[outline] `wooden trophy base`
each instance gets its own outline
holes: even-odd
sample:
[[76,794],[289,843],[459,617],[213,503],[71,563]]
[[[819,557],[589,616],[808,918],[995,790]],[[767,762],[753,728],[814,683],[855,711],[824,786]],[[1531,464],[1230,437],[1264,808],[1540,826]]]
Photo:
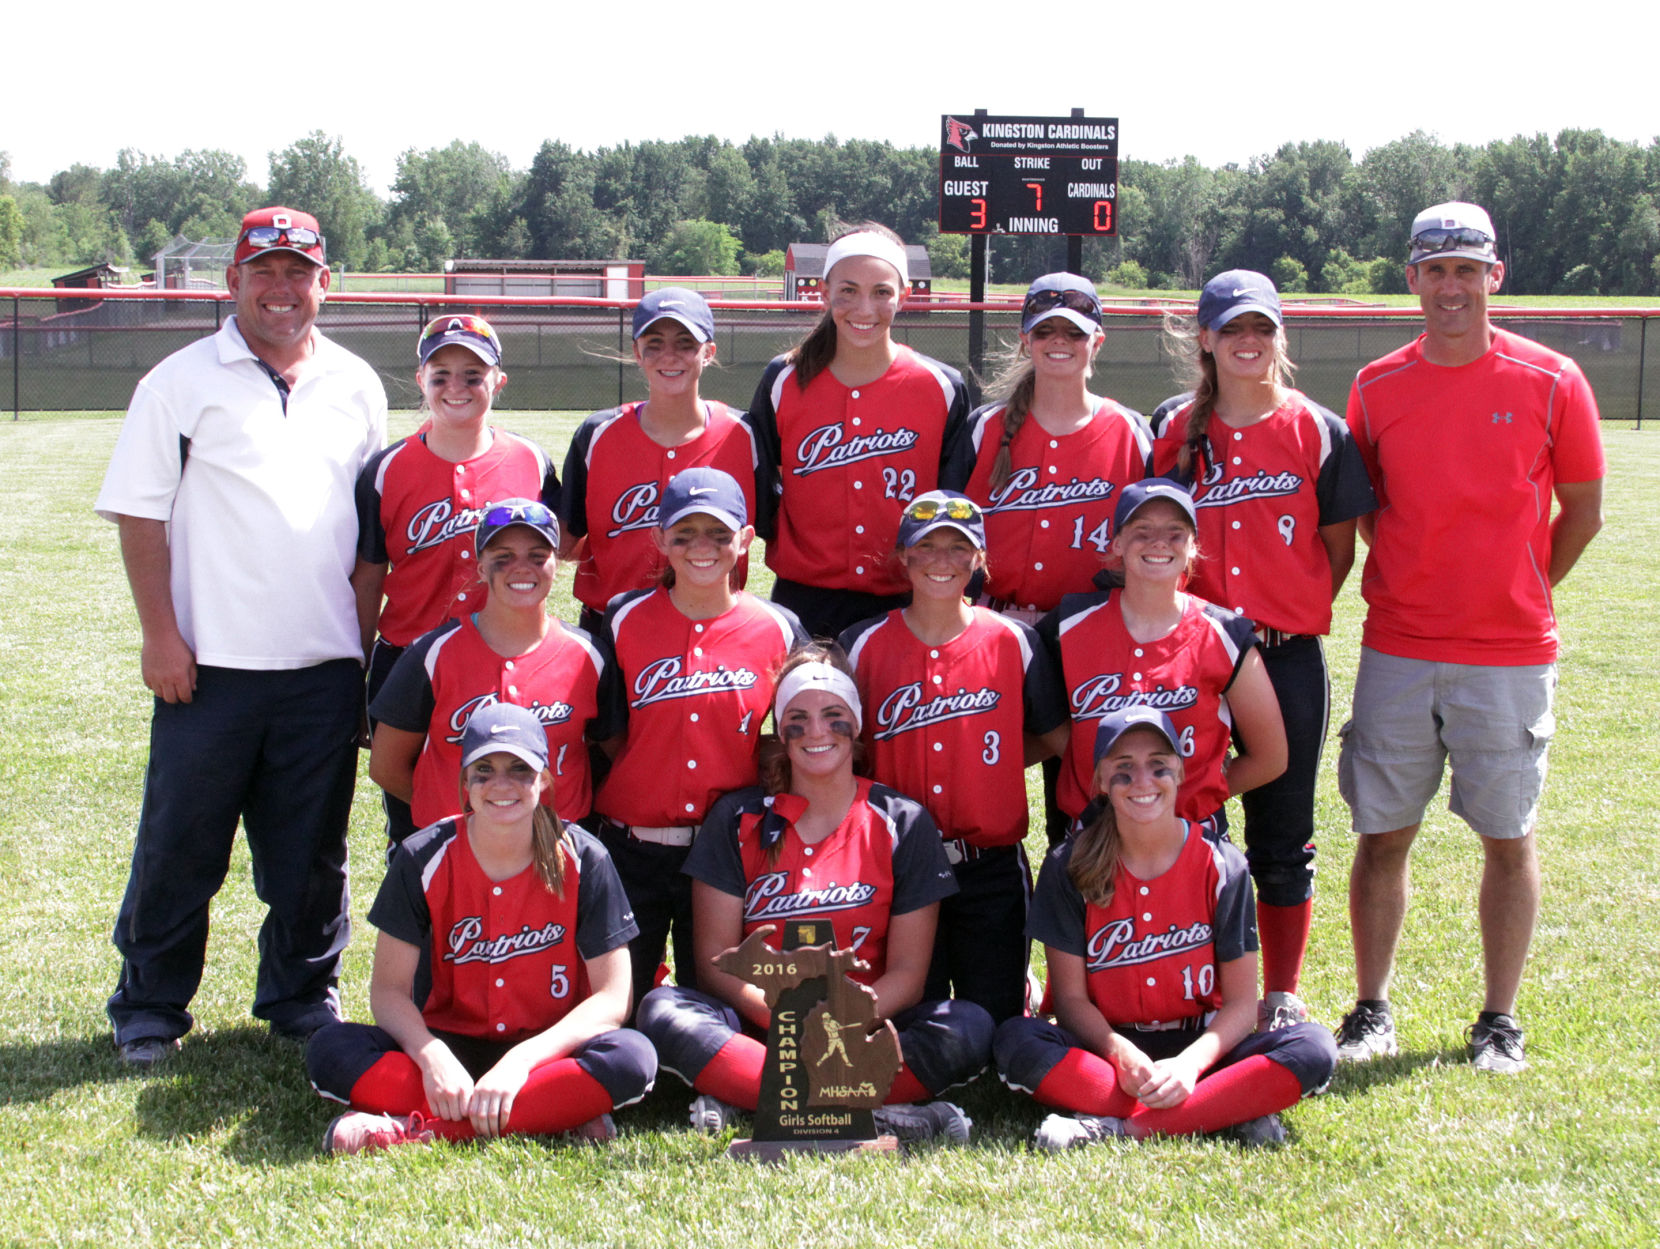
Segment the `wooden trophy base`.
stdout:
[[784,1141],[741,1139],[733,1141],[727,1151],[729,1157],[753,1161],[776,1162],[788,1157],[805,1153],[851,1153],[889,1155],[898,1153],[899,1143],[894,1135],[882,1135],[873,1139],[861,1140],[816,1140]]

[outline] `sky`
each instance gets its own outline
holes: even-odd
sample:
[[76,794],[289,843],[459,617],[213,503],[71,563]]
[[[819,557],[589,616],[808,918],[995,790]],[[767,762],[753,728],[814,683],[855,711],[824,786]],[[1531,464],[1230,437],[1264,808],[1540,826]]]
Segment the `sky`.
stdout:
[[[1421,129],[1452,145],[1579,127],[1646,144],[1660,134],[1660,98],[1651,67],[1660,18],[1571,22],[1567,5],[1447,6],[1209,3],[1120,6],[928,5],[899,0],[872,9],[755,2],[498,5],[344,0],[318,6],[90,3],[18,5],[3,21],[9,101],[0,135],[15,180],[41,182],[73,163],[109,168],[123,147],[170,159],[186,149],[228,149],[246,159],[250,181],[267,181],[270,155],[316,129],[340,138],[379,194],[387,195],[401,151],[476,141],[524,170],[547,138],[585,149],[694,134],[888,140],[900,147],[937,145],[940,115],[984,108],[993,115],[1118,117],[1121,158],[1161,161],[1192,155],[1208,166],[1247,162],[1293,140],[1342,140],[1357,160],[1369,149]],[[781,27],[780,11],[802,15]]]

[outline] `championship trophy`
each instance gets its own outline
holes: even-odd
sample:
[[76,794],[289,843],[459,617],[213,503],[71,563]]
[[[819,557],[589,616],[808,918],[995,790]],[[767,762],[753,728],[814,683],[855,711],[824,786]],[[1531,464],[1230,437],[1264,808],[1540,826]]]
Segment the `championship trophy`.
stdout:
[[735,1141],[727,1152],[734,1157],[776,1158],[789,1151],[892,1151],[898,1147],[894,1137],[876,1135],[872,1111],[883,1103],[902,1062],[897,1034],[891,1022],[879,1018],[874,991],[850,977],[852,969],[863,966],[851,950],[834,950],[832,926],[825,920],[797,919],[785,921],[781,951],[770,948],[764,940],[775,928],[765,925],[715,959],[716,968],[760,988],[771,1013],[753,1139]]

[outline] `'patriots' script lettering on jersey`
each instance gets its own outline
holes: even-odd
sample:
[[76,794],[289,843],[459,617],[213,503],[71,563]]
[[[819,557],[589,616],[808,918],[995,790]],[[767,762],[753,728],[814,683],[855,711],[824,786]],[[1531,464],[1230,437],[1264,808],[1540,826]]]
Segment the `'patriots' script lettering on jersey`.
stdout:
[[924,701],[921,681],[897,687],[883,700],[876,713],[877,730],[873,735],[876,740],[886,740],[913,729],[923,728],[942,721],[974,715],[994,710],[1000,702],[1000,693],[986,686],[976,691],[961,690],[953,695],[939,695]]
[[[487,693],[476,697],[457,707],[450,717],[445,741],[459,745],[467,722],[476,711],[484,707],[496,704],[499,700],[495,693]],[[560,702],[545,704],[533,701],[526,709],[532,711],[544,727],[567,723],[575,710],[570,703]]]
[[794,475],[805,476],[819,471],[909,450],[919,443],[920,435],[915,431],[903,427],[890,432],[879,429],[873,434],[848,438],[840,424],[827,424],[811,431],[798,443],[797,456],[800,464],[792,470]]
[[1136,939],[1134,920],[1122,917],[1103,926],[1090,936],[1086,949],[1086,967],[1090,972],[1157,961],[1211,943],[1213,938],[1212,925],[1197,920],[1186,928],[1172,927],[1164,933],[1151,933]]
[[633,690],[635,697],[629,706],[636,708],[668,700],[692,697],[712,693],[747,690],[754,687],[759,677],[755,672],[745,667],[729,669],[722,667],[706,672],[683,673],[683,659],[676,656],[658,660],[646,665],[635,679]]
[[1098,477],[1082,480],[1075,477],[1068,483],[1053,483],[1038,487],[1039,473],[1035,467],[1024,467],[1014,471],[1003,488],[991,492],[988,512],[1004,512],[1041,509],[1083,502],[1095,502],[1108,499],[1116,489],[1113,483]]
[[1296,473],[1285,471],[1271,474],[1262,470],[1251,476],[1220,481],[1224,466],[1217,464],[1208,470],[1201,484],[1204,493],[1195,499],[1197,508],[1216,507],[1259,499],[1295,496],[1303,487],[1304,479]]
[[876,886],[857,881],[844,885],[831,885],[818,889],[808,889],[790,894],[782,893],[790,880],[787,871],[761,874],[746,887],[744,899],[744,914],[746,922],[785,918],[806,913],[856,909],[870,903],[877,893]]
[[1183,685],[1168,689],[1162,686],[1150,691],[1132,691],[1122,694],[1116,693],[1122,682],[1122,673],[1108,673],[1092,677],[1070,691],[1070,703],[1074,719],[1099,719],[1110,713],[1135,705],[1144,705],[1168,712],[1180,711],[1195,706],[1198,701],[1198,691],[1194,686]]
[[659,488],[656,482],[647,482],[630,487],[620,493],[611,511],[611,519],[614,527],[607,531],[607,537],[614,538],[626,532],[650,529],[657,527],[659,511]]
[[446,939],[445,961],[457,964],[474,962],[499,963],[551,949],[564,941],[567,933],[565,926],[551,921],[538,928],[525,925],[516,933],[505,933],[487,939],[483,938],[484,924],[479,916],[466,916],[458,920],[451,928]]
[[405,555],[438,546],[458,535],[469,534],[475,531],[487,507],[454,509],[451,500],[441,499],[419,509],[411,518],[406,530],[406,537],[409,543]]

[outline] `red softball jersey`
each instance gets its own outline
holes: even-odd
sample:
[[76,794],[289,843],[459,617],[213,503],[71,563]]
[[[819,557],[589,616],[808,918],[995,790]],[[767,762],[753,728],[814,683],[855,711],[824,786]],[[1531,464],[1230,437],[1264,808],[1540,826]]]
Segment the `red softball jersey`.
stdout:
[[[712,808],[684,865],[686,873],[726,894],[743,898],[744,936],[764,925],[775,925],[775,939],[788,919],[823,918],[832,924],[835,949],[853,949],[869,969],[853,973],[864,984],[872,984],[885,973],[890,916],[915,911],[957,891],[957,883],[932,820],[919,804],[867,778],[858,778],[856,797],[841,823],[828,838],[810,847],[801,842],[793,823],[806,811],[806,800],[789,793],[769,796],[756,787],[728,795]],[[763,824],[771,812],[782,822],[776,863],[762,844]]]
[[583,630],[555,621],[541,644],[528,653],[510,658],[499,655],[485,642],[471,615],[422,636],[398,658],[369,711],[375,720],[401,730],[426,734],[426,740],[415,767],[412,813],[417,828],[459,811],[460,742],[467,721],[478,708],[502,701],[531,709],[546,729],[555,784],[543,800],[567,820],[585,819],[592,808],[592,785],[585,735],[598,716],[608,668],[602,651]]
[[1025,786],[1024,734],[1044,734],[1065,723],[1067,711],[1049,655],[1030,627],[977,607],[971,625],[953,641],[936,647],[921,642],[906,624],[901,610],[868,620],[843,633],[839,642],[855,671],[874,778],[921,801],[945,837],[985,847],[1019,844],[1028,830],[1028,810]]
[[[1200,557],[1187,588],[1197,596],[1288,634],[1326,635],[1331,626],[1332,580],[1330,560],[1319,527],[1354,519],[1373,510],[1375,501],[1363,462],[1345,423],[1334,414],[1294,390],[1277,410],[1248,427],[1233,430],[1212,414],[1198,461],[1189,472],[1198,519]],[[1177,478],[1177,458],[1184,444],[1192,396],[1181,396],[1162,405],[1153,418],[1159,435],[1153,451],[1156,474]]]
[[807,640],[797,618],[787,610],[743,592],[734,607],[719,617],[693,621],[675,607],[666,588],[621,595],[607,613],[604,640],[617,674],[599,731],[602,741],[626,731],[626,739],[598,793],[595,810],[616,823],[644,827],[696,827],[719,795],[756,783],[758,742],[774,694],[774,673],[791,648]]
[[412,435],[385,449],[365,466],[356,484],[360,558],[369,563],[388,565],[378,632],[388,643],[405,647],[422,634],[483,605],[487,591],[475,573],[474,539],[478,522],[491,504],[513,497],[539,499],[557,511],[560,484],[550,458],[533,442],[494,428],[492,444],[481,456],[454,464],[440,458],[427,447],[423,434]]
[[1076,840],[1065,841],[1045,860],[1032,901],[1026,935],[1046,946],[1085,959],[1088,996],[1113,1027],[1156,1027],[1196,1019],[1206,1022],[1222,1004],[1220,966],[1258,950],[1254,898],[1245,859],[1231,843],[1212,841],[1190,822],[1177,861],[1160,876],[1143,881],[1120,865],[1115,873],[1112,897],[1106,907],[1084,900],[1067,872]]
[[942,485],[964,492],[985,510],[988,572],[985,592],[995,603],[1027,611],[1051,611],[1065,594],[1088,592],[1110,542],[1112,517],[1121,488],[1147,476],[1153,441],[1145,417],[1109,399],[1097,399],[1095,412],[1086,427],[1069,434],[1054,437],[1028,416],[1010,443],[1011,476],[1002,488],[993,492],[989,478],[1003,437],[1003,404],[977,409],[942,475]]
[[765,370],[747,418],[756,435],[763,471],[771,481],[770,497],[763,499],[759,530],[766,543],[766,561],[778,576],[824,589],[849,589],[882,596],[905,592],[910,584],[893,559],[901,514],[912,498],[937,486],[942,464],[967,418],[967,390],[959,372],[901,345],[896,358],[883,377],[857,387],[844,386],[827,367],[803,390],[796,380],[795,367],[779,356]]
[[1347,420],[1370,473],[1379,506],[1361,588],[1368,605],[1362,644],[1383,653],[1432,661],[1516,667],[1554,662],[1560,640],[1548,579],[1553,486],[1600,479],[1606,472],[1595,398],[1576,363],[1530,340],[1499,329],[1488,352],[1467,366],[1442,368],[1423,359],[1422,337],[1362,369],[1351,389]]
[[1228,791],[1222,768],[1231,739],[1232,717],[1225,698],[1249,650],[1257,645],[1253,621],[1184,594],[1181,620],[1170,634],[1154,642],[1136,643],[1123,622],[1117,591],[1069,596],[1036,627],[1059,667],[1073,725],[1057,788],[1057,804],[1075,820],[1091,799],[1097,722],[1108,713],[1130,705],[1149,705],[1167,713],[1178,731],[1186,774],[1177,798],[1177,813],[1187,819],[1204,820],[1226,803]]
[[[567,451],[561,495],[561,521],[567,535],[587,538],[587,550],[576,566],[573,589],[577,598],[598,614],[620,593],[653,586],[665,564],[653,541],[661,493],[670,478],[689,467],[710,467],[729,473],[742,487],[751,520],[755,519],[758,457],[753,436],[741,416],[719,402],[705,402],[705,430],[690,442],[669,449],[646,436],[639,422],[644,403],[632,403],[588,416],[578,428]],[[739,564],[740,585],[747,576],[747,556]]]
[[533,865],[509,879],[494,882],[484,874],[472,852],[461,817],[446,819],[401,844],[367,917],[382,932],[421,950],[412,994],[429,1028],[513,1044],[552,1027],[591,992],[584,963],[626,944],[639,932],[608,854],[600,842],[578,826],[567,824],[561,843],[564,875],[562,896],[549,892]]

